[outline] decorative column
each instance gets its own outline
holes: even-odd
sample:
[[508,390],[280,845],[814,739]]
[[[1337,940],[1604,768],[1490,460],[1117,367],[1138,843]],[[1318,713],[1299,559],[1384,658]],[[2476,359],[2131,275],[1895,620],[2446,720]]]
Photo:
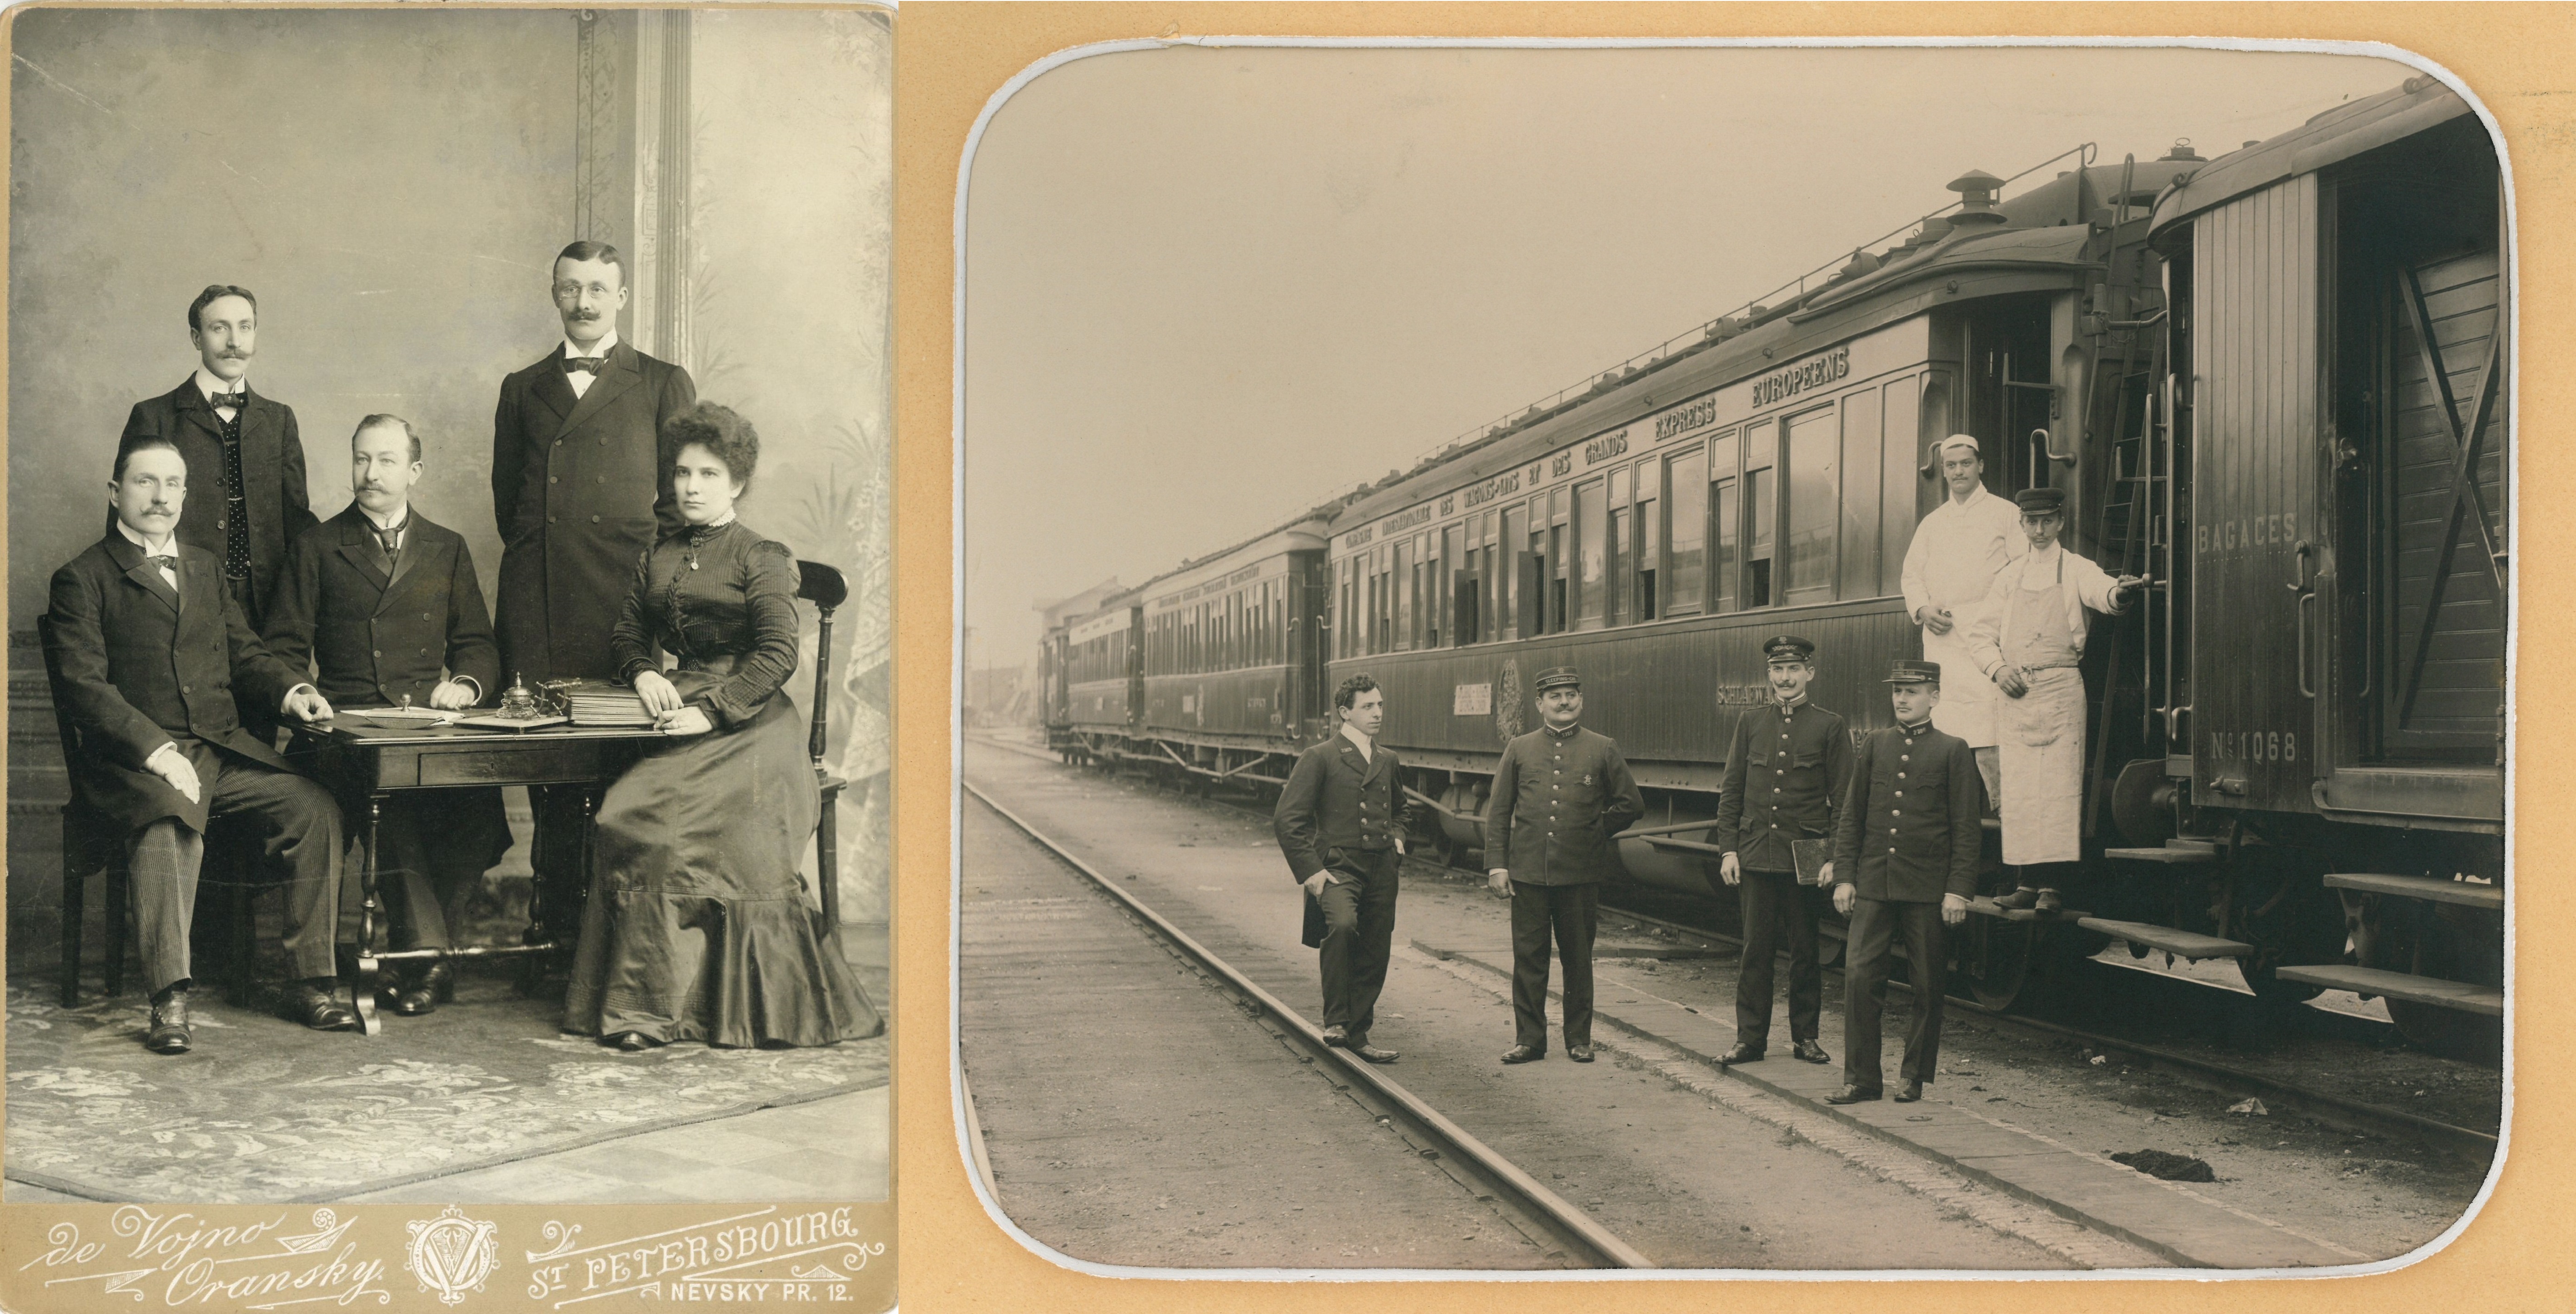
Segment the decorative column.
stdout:
[[573,209],[576,236],[616,244],[627,257],[631,297],[621,336],[642,351],[690,367],[689,178],[693,125],[690,89],[692,15],[685,10],[578,11],[576,138]]

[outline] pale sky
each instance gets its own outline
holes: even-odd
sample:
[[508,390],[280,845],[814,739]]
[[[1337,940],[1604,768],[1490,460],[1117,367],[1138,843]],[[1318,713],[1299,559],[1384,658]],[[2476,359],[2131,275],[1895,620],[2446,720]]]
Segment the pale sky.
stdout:
[[1130,586],[1244,538],[1716,316],[1953,199],[1943,185],[1973,167],[2007,177],[2090,140],[2102,165],[2160,156],[2181,136],[2210,158],[2415,75],[2409,66],[2363,57],[2191,50],[1226,50],[1178,47],[1075,60],[1031,81],[996,113],[974,154],[967,201],[964,456],[965,603],[971,665],[1019,665],[1039,641],[1034,600],[1070,594],[1113,574]]

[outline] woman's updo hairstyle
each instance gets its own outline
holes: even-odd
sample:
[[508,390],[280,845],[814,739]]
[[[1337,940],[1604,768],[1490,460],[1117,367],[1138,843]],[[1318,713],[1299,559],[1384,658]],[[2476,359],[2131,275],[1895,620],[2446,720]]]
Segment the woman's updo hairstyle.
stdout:
[[673,461],[686,446],[702,446],[723,462],[731,478],[747,492],[759,458],[760,440],[752,424],[730,408],[700,400],[665,423],[662,430],[662,442]]

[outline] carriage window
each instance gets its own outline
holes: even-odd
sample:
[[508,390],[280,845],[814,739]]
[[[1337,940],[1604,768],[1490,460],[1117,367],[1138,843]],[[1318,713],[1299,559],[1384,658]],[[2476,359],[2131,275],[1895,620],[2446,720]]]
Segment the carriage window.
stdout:
[[1571,553],[1573,548],[1568,489],[1560,487],[1548,494],[1549,525],[1546,552],[1548,564],[1548,605],[1546,628],[1551,633],[1564,631],[1570,624]]
[[1878,582],[1881,458],[1879,392],[1871,387],[1846,398],[1843,405],[1838,596],[1848,599],[1875,596]]
[[1666,614],[1687,614],[1701,611],[1706,587],[1704,550],[1707,528],[1707,452],[1702,447],[1668,457],[1670,511],[1667,519],[1670,583],[1666,593]]
[[1639,467],[1639,499],[1636,511],[1636,524],[1640,533],[1640,544],[1636,561],[1637,615],[1642,622],[1658,619],[1660,601],[1657,586],[1662,559],[1661,486],[1662,462],[1651,460]]
[[1792,418],[1788,424],[1786,477],[1789,499],[1786,529],[1788,562],[1783,601],[1792,605],[1830,600],[1833,595],[1839,436],[1838,411],[1830,406]]
[[1745,529],[1744,606],[1748,608],[1768,607],[1774,602],[1774,523],[1776,519],[1776,421],[1747,426],[1743,434],[1745,472],[1743,482]]
[[1385,645],[1399,653],[1414,646],[1414,546],[1410,544],[1396,544],[1396,566],[1393,571],[1396,582],[1396,627]]
[[1612,471],[1609,481],[1608,557],[1605,574],[1605,623],[1612,626],[1623,624],[1627,618],[1628,584],[1633,566],[1634,546],[1631,540],[1633,525],[1631,509],[1631,471],[1623,467]]
[[1920,460],[1920,376],[1908,376],[1885,386],[1883,460],[1881,492],[1881,548],[1878,589],[1881,596],[1901,593],[1904,559],[1920,515],[1917,504],[1925,483],[1918,471]]
[[[1443,608],[1443,631],[1449,635],[1452,646],[1466,642],[1465,632],[1471,627],[1472,603],[1462,604],[1457,585],[1467,568],[1463,545],[1464,525],[1453,524],[1442,530],[1441,577],[1440,591]],[[1435,647],[1439,644],[1441,634],[1435,633],[1433,640]]]
[[1527,513],[1525,507],[1514,505],[1501,512],[1501,539],[1491,550],[1497,555],[1496,574],[1501,593],[1501,603],[1497,616],[1504,639],[1522,637],[1535,632],[1523,622],[1525,604],[1522,595],[1522,577],[1527,571],[1523,564],[1527,547]]
[[1731,432],[1710,440],[1710,493],[1714,524],[1709,557],[1715,612],[1724,613],[1736,610],[1739,604],[1740,481],[1737,471],[1737,436]]
[[1374,554],[1378,581],[1376,621],[1378,638],[1372,652],[1389,652],[1395,649],[1395,630],[1396,607],[1393,553],[1389,547],[1381,545]]
[[1603,481],[1594,479],[1575,488],[1573,533],[1577,540],[1577,559],[1572,581],[1574,628],[1600,628],[1604,622],[1606,586],[1606,490]]

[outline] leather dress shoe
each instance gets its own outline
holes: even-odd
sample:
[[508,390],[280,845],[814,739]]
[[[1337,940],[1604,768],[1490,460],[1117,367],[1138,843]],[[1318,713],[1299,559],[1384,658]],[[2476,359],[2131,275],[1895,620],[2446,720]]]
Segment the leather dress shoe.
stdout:
[[1881,1099],[1883,1093],[1880,1089],[1874,1088],[1865,1089],[1855,1085],[1847,1084],[1825,1097],[1825,1102],[1834,1105],[1843,1105]]
[[640,1053],[664,1043],[635,1031],[623,1031],[603,1037],[602,1043],[628,1053]]
[[1721,1066],[1761,1061],[1764,1057],[1765,1049],[1740,1041],[1718,1058]]
[[1997,907],[2007,909],[2028,909],[2034,907],[2040,899],[2039,892],[2029,887],[2020,887],[2009,893],[1995,898],[1994,902]]
[[1918,1080],[1909,1080],[1902,1083],[1892,1098],[1895,1102],[1904,1103],[1917,1102],[1923,1098],[1923,1083]]
[[1328,1047],[1345,1047],[1348,1043],[1346,1028],[1340,1024],[1332,1024],[1322,1029],[1322,1040]]
[[339,1003],[328,979],[298,981],[286,992],[285,1015],[312,1029],[329,1031],[354,1028],[357,1023],[356,1015],[347,1007]]
[[1516,1044],[1503,1055],[1500,1061],[1505,1064],[1520,1064],[1540,1060],[1545,1056],[1545,1050],[1539,1047],[1523,1044]]
[[1576,1044],[1569,1043],[1566,1049],[1569,1060],[1579,1063],[1592,1063],[1595,1057],[1593,1046],[1587,1042]]
[[407,971],[401,987],[395,992],[391,1008],[398,1016],[417,1016],[433,1012],[438,1004],[453,998],[453,971],[446,959],[433,960],[426,968],[414,968]]
[[2042,889],[2037,894],[2034,906],[2038,912],[2054,912],[2063,908],[2063,899],[2058,891],[2051,889]]
[[1793,1046],[1792,1056],[1802,1061],[1818,1064],[1831,1063],[1831,1057],[1816,1039],[1811,1038],[1796,1041]]
[[193,1042],[187,990],[177,989],[151,1006],[149,1027],[144,1043],[148,1050],[155,1053],[176,1055],[188,1052]]
[[1346,1046],[1352,1053],[1368,1062],[1381,1065],[1394,1063],[1399,1057],[1399,1052],[1374,1047],[1363,1041],[1346,1042]]

